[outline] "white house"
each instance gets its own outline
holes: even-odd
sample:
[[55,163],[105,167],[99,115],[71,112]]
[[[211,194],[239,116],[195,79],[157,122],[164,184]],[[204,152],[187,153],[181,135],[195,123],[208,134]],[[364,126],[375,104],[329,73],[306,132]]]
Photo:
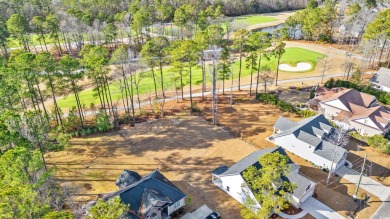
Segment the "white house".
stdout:
[[378,72],[374,74],[370,81],[373,85],[374,88],[378,89],[383,91],[390,92],[390,69],[388,68],[381,67],[378,71]]
[[[278,152],[283,155],[287,156],[284,150],[280,147],[274,147],[276,148],[265,149],[256,151],[241,160],[230,167],[224,166],[219,167],[212,172],[212,182],[235,199],[242,204],[244,204],[248,198],[255,200],[253,193],[246,184],[245,180],[242,175],[245,170],[249,167],[254,166],[259,169],[261,168],[259,161],[260,157],[266,154]],[[291,172],[281,179],[297,184],[297,187],[293,191],[287,198],[290,204],[298,208],[305,200],[313,195],[316,184],[298,173],[300,166],[295,164],[289,159],[289,164],[291,168]],[[261,207],[257,202],[257,210]]]
[[317,166],[327,169],[337,170],[340,167],[346,163],[347,151],[343,148],[335,145],[326,140],[328,137],[334,130],[325,117],[322,114],[304,119],[298,122],[295,122],[283,117],[279,117],[274,126],[274,134],[270,138],[276,144],[302,158],[311,162]]
[[390,125],[390,115],[386,109],[382,106],[376,105],[377,100],[374,96],[351,89],[339,88],[334,88],[330,89],[324,88],[319,88],[316,93],[317,96],[308,102],[309,107],[318,111],[323,114],[326,118],[330,119],[338,125],[347,130],[355,130],[362,135],[371,136],[377,134],[385,134],[389,131]]

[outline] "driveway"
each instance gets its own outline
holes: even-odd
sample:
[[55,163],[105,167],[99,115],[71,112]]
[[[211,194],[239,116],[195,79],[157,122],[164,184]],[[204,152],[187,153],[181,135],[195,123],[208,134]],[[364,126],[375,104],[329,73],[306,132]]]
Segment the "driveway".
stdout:
[[[371,218],[376,219],[382,219],[389,218],[390,214],[390,188],[385,186],[374,180],[368,177],[364,176],[362,176],[360,187],[361,188],[374,195],[378,197],[383,203],[380,207]],[[357,184],[359,180],[359,172],[356,171],[348,168],[344,166],[343,166],[337,170],[336,173],[340,176],[352,183]]]
[[316,199],[312,197],[310,197],[299,207],[317,219],[329,219],[327,218],[334,219],[344,219],[344,217],[338,213],[322,203]]

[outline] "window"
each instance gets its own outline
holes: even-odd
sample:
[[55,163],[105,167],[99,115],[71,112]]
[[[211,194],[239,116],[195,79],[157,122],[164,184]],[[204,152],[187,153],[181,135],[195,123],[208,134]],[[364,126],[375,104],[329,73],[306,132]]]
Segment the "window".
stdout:
[[174,208],[175,209],[180,207],[180,201],[176,202],[175,202],[173,206]]
[[227,185],[226,189],[229,193],[230,191],[230,187],[228,186]]

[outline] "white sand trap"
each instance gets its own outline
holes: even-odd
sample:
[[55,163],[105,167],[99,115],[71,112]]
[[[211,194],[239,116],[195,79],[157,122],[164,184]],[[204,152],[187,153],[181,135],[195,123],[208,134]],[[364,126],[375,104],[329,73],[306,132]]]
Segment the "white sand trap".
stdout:
[[312,67],[313,66],[309,63],[305,62],[299,62],[295,67],[291,66],[288,64],[280,64],[279,66],[279,70],[290,72],[296,72],[307,71],[311,69]]

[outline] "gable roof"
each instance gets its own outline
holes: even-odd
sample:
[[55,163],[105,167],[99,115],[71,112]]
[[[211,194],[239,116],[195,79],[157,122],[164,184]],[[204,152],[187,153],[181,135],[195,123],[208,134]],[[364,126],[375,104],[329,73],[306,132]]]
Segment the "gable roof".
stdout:
[[342,157],[346,151],[345,149],[337,146],[321,138],[325,133],[330,133],[333,129],[328,120],[321,114],[315,116],[303,119],[298,124],[298,125],[282,132],[276,135],[275,134],[275,138],[280,137],[287,135],[292,134],[298,139],[310,145],[315,147],[314,153],[326,159],[331,161],[333,159],[334,151],[337,151],[335,158],[335,162],[341,161]]
[[130,204],[131,212],[135,212],[139,215],[148,215],[150,210],[153,208],[158,208],[167,205],[171,205],[187,196],[163,175],[159,170],[155,170],[138,181],[119,190],[111,193],[109,193],[103,196],[103,199],[108,200],[115,197],[119,196],[122,202],[126,204]]
[[298,125],[298,123],[290,120],[281,116],[280,116],[274,125],[275,128],[281,130],[281,131],[285,131],[285,130],[289,129]]
[[373,83],[374,83],[378,84],[382,86],[389,87],[390,89],[390,79],[389,81],[390,75],[390,69],[388,68],[381,67],[378,71],[378,72],[373,75],[373,77],[369,80]]
[[[223,172],[217,171],[222,167],[220,167],[213,171],[215,175],[223,176],[230,175],[235,175],[240,174],[244,171],[249,167],[252,166],[256,166],[256,168],[260,168],[259,159],[261,157],[266,154],[272,153],[277,151],[278,152],[283,155],[287,156],[286,152],[280,147],[273,147],[275,148],[270,148],[266,149],[258,150],[250,154],[233,165],[229,168],[227,169]],[[219,174],[217,173],[220,172]]]
[[325,104],[330,101],[338,99],[345,107],[348,111],[352,112],[351,104],[352,104],[367,108],[376,100],[376,97],[372,95],[357,91],[357,90],[353,89],[349,89],[337,87],[338,88],[327,89],[329,88],[319,88],[316,92],[318,96],[313,99]]
[[315,183],[303,176],[298,173],[300,166],[292,162],[284,150],[280,147],[273,147],[275,148],[264,149],[256,151],[250,154],[246,157],[239,161],[224,172],[220,174],[215,174],[220,169],[227,166],[222,166],[213,171],[214,174],[220,177],[231,175],[236,175],[240,174],[244,171],[250,166],[254,166],[258,169],[262,168],[259,162],[259,158],[266,154],[277,152],[283,155],[288,157],[288,164],[290,168],[290,172],[285,176],[281,177],[281,180],[294,183],[297,185],[292,194],[299,199],[305,195],[307,188],[311,186],[315,186]]
[[296,123],[297,125],[290,128],[276,135],[275,136],[275,137],[279,137],[291,134],[294,134],[295,137],[302,141],[311,145],[315,147],[318,146],[321,141],[322,140],[317,137],[317,135],[323,134],[326,132],[330,132],[332,129],[332,127],[327,119],[321,114],[312,117],[306,118]]
[[283,180],[289,182],[294,183],[298,186],[293,190],[293,193],[292,194],[299,199],[301,199],[305,194],[307,190],[313,186],[317,185],[316,184],[307,178],[301,175],[297,172],[293,171],[291,171],[284,177],[282,177]]
[[368,118],[372,120],[376,127],[369,126],[378,130],[382,131],[386,129],[387,125],[390,121],[390,115],[386,109],[382,106],[375,106],[377,107],[373,107],[366,109],[362,109],[356,110],[356,114],[354,114],[351,118],[351,120],[356,120],[362,118]]
[[341,160],[343,156],[346,151],[345,149],[339,146],[337,146],[325,140],[322,140],[320,145],[318,146],[314,152],[314,154],[316,154],[330,161],[333,160],[333,156],[334,156],[334,160],[336,164],[337,163]]

